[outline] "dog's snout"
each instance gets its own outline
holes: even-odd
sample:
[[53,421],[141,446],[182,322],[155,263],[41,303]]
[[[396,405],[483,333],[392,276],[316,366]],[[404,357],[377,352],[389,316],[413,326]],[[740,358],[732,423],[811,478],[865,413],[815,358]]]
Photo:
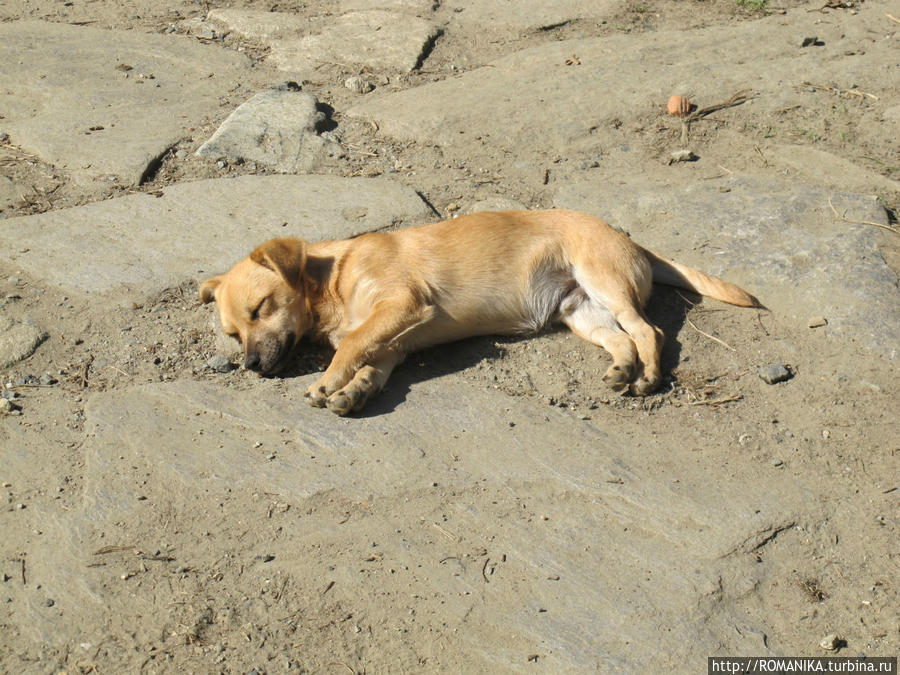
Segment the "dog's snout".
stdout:
[[245,368],[252,371],[259,372],[261,369],[261,360],[260,356],[258,352],[254,352],[246,356],[245,363]]

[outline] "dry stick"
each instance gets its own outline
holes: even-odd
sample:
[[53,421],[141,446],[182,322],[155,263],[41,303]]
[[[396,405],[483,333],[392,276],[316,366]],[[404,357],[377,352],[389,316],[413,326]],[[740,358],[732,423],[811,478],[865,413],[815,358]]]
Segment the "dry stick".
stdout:
[[829,196],[828,203],[837,218],[849,223],[863,225],[870,225],[882,228],[894,233],[895,234],[900,234],[900,230],[885,224],[869,221],[857,221],[846,218],[845,214],[840,214],[835,207],[832,202],[831,196]]
[[745,102],[751,98],[751,89],[739,91],[726,101],[704,108],[698,110],[684,118],[685,122],[689,123],[722,109],[739,105]]
[[701,330],[687,317],[687,321],[689,325],[702,335],[720,344],[733,352],[737,350],[720,339],[713,336]]
[[690,401],[689,405],[715,405],[730,402],[736,401],[742,399],[742,394],[738,394],[733,396],[712,400],[703,400],[691,402]]
[[900,23],[900,19],[897,18],[891,15],[886,13],[885,16],[891,20],[896,22],[899,23]]

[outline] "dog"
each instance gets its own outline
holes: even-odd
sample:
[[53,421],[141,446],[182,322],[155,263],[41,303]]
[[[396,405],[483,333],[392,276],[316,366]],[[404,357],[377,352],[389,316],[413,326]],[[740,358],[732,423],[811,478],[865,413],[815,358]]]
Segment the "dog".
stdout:
[[310,404],[344,415],[359,410],[384,386],[393,368],[411,351],[476,335],[530,333],[561,321],[578,336],[607,350],[613,360],[602,379],[614,390],[640,396],[652,393],[661,383],[660,356],[664,335],[643,313],[653,282],[676,286],[738,306],[761,307],[756,298],[735,285],[666,259],[636,244],[628,236],[595,217],[569,210],[481,212],[437,223],[313,244],[298,238],[279,238],[264,243],[226,273],[206,280],[198,289],[202,303],[216,302],[223,331],[242,344],[245,369],[271,375],[283,368],[301,336],[328,342],[336,349],[329,367],[304,393]]

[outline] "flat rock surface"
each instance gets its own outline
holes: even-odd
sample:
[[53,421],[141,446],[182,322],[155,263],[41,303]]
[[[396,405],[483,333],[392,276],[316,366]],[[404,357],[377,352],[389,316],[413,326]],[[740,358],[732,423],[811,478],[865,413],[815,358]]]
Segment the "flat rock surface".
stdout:
[[237,162],[254,161],[284,173],[311,173],[329,154],[333,156],[342,153],[340,145],[321,136],[318,132],[324,131],[327,118],[315,96],[302,91],[293,83],[287,83],[259,93],[238,107],[197,151],[198,156]]
[[231,88],[250,64],[241,54],[212,49],[191,40],[175,36],[110,31],[55,23],[20,22],[0,24],[0,61],[8,65],[0,73],[0,109],[4,110],[3,129],[15,144],[84,180],[110,176],[127,185],[138,185],[152,163],[169,147],[190,133],[190,128],[218,109],[218,96],[224,88]]
[[[463,653],[474,668],[514,669],[531,649],[556,670],[658,668],[675,654],[682,663],[703,663],[710,650],[766,654],[763,629],[731,608],[735,594],[766,575],[747,554],[792,525],[803,510],[814,507],[806,487],[777,478],[717,486],[731,496],[727,501],[695,484],[689,471],[669,472],[654,461],[664,447],[636,456],[632,445],[586,423],[573,428],[563,412],[544,413],[533,401],[512,402],[500,391],[472,389],[451,376],[392,390],[382,402],[392,414],[345,421],[303,403],[298,395],[307,380],[268,384],[265,400],[209,383],[153,385],[93,398],[87,412],[85,499],[69,512],[53,515],[54,526],[69,532],[60,541],[71,552],[67,562],[50,570],[36,554],[32,573],[42,575],[42,594],[62,607],[103,602],[105,584],[129,582],[135,594],[121,609],[170,601],[149,599],[140,586],[142,577],[201,562],[179,559],[174,545],[183,537],[200,537],[214,523],[257,499],[263,510],[273,504],[272,525],[300,518],[304,525],[289,537],[270,540],[255,531],[231,554],[248,566],[246,575],[206,600],[212,615],[228,610],[245,619],[253,606],[239,595],[264,579],[297,573],[307,565],[353,618],[359,644],[388,642],[400,660],[429,657],[437,644],[406,645],[401,634],[381,632],[379,610],[356,603],[353,598],[375,594],[392,603],[397,595],[433,630],[441,632],[443,623],[464,621],[468,630],[444,635],[444,647]],[[121,580],[120,551],[89,555],[104,548],[100,533],[114,534],[117,520],[147,523],[172,509],[197,511],[199,521],[167,540],[175,559]],[[38,601],[25,608],[35,635],[53,645],[60,621]],[[337,552],[329,567],[309,560],[309,553],[354,532],[359,539],[348,551]],[[389,542],[366,532],[387,511],[396,535]],[[519,505],[515,496],[538,480],[545,496]],[[321,510],[324,502],[347,505],[349,516],[335,520]],[[148,612],[132,628],[141,635],[162,627]],[[262,597],[268,612],[281,614],[280,598]],[[443,598],[440,616],[427,613],[432,597]],[[493,503],[475,507],[471,501],[481,494],[494,494]],[[20,457],[15,456],[9,478],[20,481]],[[93,560],[115,564],[84,571],[84,562]],[[659,635],[658,625],[679,625],[679,630]],[[218,513],[205,513],[209,500],[219,503]],[[88,626],[82,640],[100,639]],[[152,481],[144,480],[144,467],[154,467]],[[598,643],[584,634],[607,636]],[[438,488],[454,496],[440,499]]]
[[409,14],[380,10],[350,12],[337,17],[318,33],[295,40],[282,40],[273,42],[269,58],[282,70],[294,72],[308,72],[311,64],[332,62],[405,72],[411,71],[419,65],[429,46],[439,33],[438,27],[428,21]]
[[604,0],[597,2],[585,3],[578,0],[563,0],[552,2],[545,2],[541,0],[502,0],[487,3],[474,0],[456,0],[451,3],[453,10],[457,13],[456,20],[472,26],[492,25],[519,30],[543,30],[581,21],[595,21],[609,18],[624,4],[619,0]]
[[248,176],[237,178],[186,183],[166,188],[161,196],[140,194],[41,215],[7,219],[0,241],[4,257],[52,284],[79,292],[100,292],[159,288],[186,279],[224,271],[265,239],[281,236],[298,236],[313,240],[347,237],[400,222],[417,222],[427,214],[427,208],[414,191],[385,179],[349,179],[325,176]]
[[30,323],[16,321],[0,316],[0,368],[6,368],[32,355],[37,348],[47,338],[47,332]]
[[[803,79],[851,81],[862,76],[866,62],[842,57],[851,47],[882,51],[894,49],[888,40],[872,43],[867,33],[854,27],[816,26],[814,18],[794,18],[789,24],[775,16],[764,21],[685,32],[654,32],[640,50],[629,49],[629,35],[554,42],[508,55],[458,77],[394,94],[370,97],[349,112],[374,120],[385,135],[448,146],[470,136],[491,139],[491,143],[512,151],[525,147],[553,152],[578,145],[612,143],[625,111],[644,113],[652,109],[661,111],[670,94],[689,91],[698,107],[715,104],[741,90],[754,93],[753,108],[759,115],[803,103],[806,90],[797,86]],[[797,32],[817,28],[828,48],[817,52],[801,51],[790,44]],[[886,87],[900,87],[900,71],[884,72]],[[735,44],[754,44],[754,59],[747,59]],[[697,44],[704,44],[704,59],[694,58]],[[759,41],[760,32],[767,32],[767,40]],[[757,65],[766,62],[765,73]]]
[[[864,345],[893,358],[900,343],[900,297],[897,293],[897,274],[885,262],[879,250],[880,228],[869,223],[889,224],[886,212],[874,196],[854,195],[785,182],[732,176],[686,186],[651,185],[644,181],[609,184],[579,183],[560,188],[555,199],[556,206],[588,211],[629,232],[641,244],[675,260],[731,280],[753,292],[765,306],[804,326],[810,314],[828,316],[827,332],[845,342]],[[835,211],[847,219],[836,218]]]
[[[823,644],[842,645],[838,655],[896,656],[900,380],[896,377],[900,98],[896,1],[832,2],[641,1],[313,0],[292,3],[10,0],[0,3],[0,330],[18,359],[0,371],[0,658],[3,673],[698,673],[710,655],[823,655]],[[307,406],[301,394],[333,357],[328,349],[301,342],[281,376],[264,379],[243,368],[240,346],[217,328],[217,307],[200,303],[196,282],[227,269],[267,237],[289,235],[321,239],[428,222],[478,209],[580,207],[625,228],[648,248],[747,286],[770,310],[733,307],[659,285],[644,312],[664,333],[660,391],[645,397],[620,396],[602,381],[611,359],[604,350],[561,328],[529,336],[484,336],[411,353],[362,413],[345,419]],[[285,80],[297,81],[327,117],[324,133],[311,106],[266,105],[239,135],[277,154],[197,156],[231,112]],[[341,148],[298,177],[304,163],[284,165],[311,127]],[[693,117],[684,120],[665,111],[671,94],[690,97]]]

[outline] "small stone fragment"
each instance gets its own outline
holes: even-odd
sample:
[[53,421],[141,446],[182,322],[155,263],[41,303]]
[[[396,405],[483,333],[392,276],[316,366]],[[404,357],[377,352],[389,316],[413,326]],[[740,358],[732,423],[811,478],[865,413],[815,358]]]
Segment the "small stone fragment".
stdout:
[[827,635],[820,641],[819,645],[824,649],[830,651],[834,651],[838,649],[840,641],[836,634],[832,633]]
[[768,384],[774,384],[793,378],[793,373],[790,368],[781,363],[775,363],[762,366],[758,369],[759,376]]
[[678,150],[671,153],[669,161],[669,165],[680,162],[685,162],[694,161],[699,158],[690,150],[686,149]]
[[227,373],[234,369],[234,366],[226,356],[219,354],[215,354],[207,360],[206,365],[207,367],[215,372],[222,373]]
[[0,415],[6,415],[11,414],[14,409],[14,407],[10,400],[4,397],[5,398],[0,398]]
[[813,46],[818,44],[818,37],[816,36],[803,37],[801,44],[801,47]]
[[828,322],[826,318],[821,316],[811,317],[808,321],[808,328],[815,328],[819,327],[826,326]]
[[375,86],[372,82],[360,76],[354,76],[347,78],[344,82],[344,86],[348,89],[359,94],[365,94],[374,90]]

